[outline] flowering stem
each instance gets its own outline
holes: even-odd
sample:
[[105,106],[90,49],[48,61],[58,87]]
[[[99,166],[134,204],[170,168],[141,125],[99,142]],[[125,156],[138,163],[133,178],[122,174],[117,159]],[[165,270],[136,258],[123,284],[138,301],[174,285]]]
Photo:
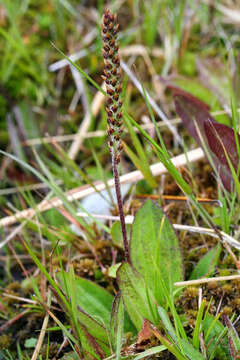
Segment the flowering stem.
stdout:
[[116,194],[122,231],[125,256],[126,261],[130,263],[130,258],[129,245],[127,239],[127,235],[121,193],[119,178],[118,165],[120,161],[120,155],[123,148],[121,141],[122,128],[121,130],[122,122],[122,114],[121,109],[122,105],[121,94],[122,87],[121,78],[120,60],[118,52],[118,46],[116,39],[119,25],[117,24],[116,15],[111,14],[109,10],[106,10],[103,17],[102,31],[104,67],[104,76],[102,76],[106,84],[107,95],[106,104],[107,119],[108,125],[109,147],[112,159],[113,175],[114,177]]
[[129,246],[127,238],[127,234],[126,230],[125,219],[124,215],[123,208],[121,193],[119,177],[118,168],[118,164],[116,160],[116,158],[112,158],[113,176],[114,176],[115,188],[118,206],[120,219],[121,226],[123,238],[123,242],[124,248],[125,258],[128,263],[131,263],[130,257]]

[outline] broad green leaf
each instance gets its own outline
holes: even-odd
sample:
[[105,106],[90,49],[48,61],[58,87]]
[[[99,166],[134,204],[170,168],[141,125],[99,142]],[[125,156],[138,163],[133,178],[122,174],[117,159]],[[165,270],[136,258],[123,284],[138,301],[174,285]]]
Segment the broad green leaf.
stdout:
[[214,271],[214,270],[219,258],[221,250],[221,246],[218,244],[217,246],[213,248],[202,257],[192,272],[190,278],[191,280],[196,279],[198,279],[202,277],[209,277]]
[[[87,280],[76,277],[71,266],[69,273],[63,272],[57,274],[57,277],[62,284],[71,305],[71,319],[74,325],[84,351],[87,353],[93,354],[97,359],[101,359],[110,354],[110,350],[108,332],[105,326],[103,316],[105,315],[103,307],[99,310],[101,316],[97,317],[93,310],[94,306],[98,307],[99,296],[96,296],[96,303],[94,304],[93,288],[91,288],[92,283]],[[86,311],[81,308],[86,305],[85,299],[87,298],[91,306],[92,304],[91,310],[94,314],[95,318],[91,317]],[[95,292],[99,295],[100,294],[100,290],[95,288]],[[90,297],[84,295],[84,290],[88,295],[90,292]],[[83,279],[83,284],[78,282]],[[79,301],[79,294],[81,299],[84,301]]]
[[[102,341],[106,341],[106,337],[102,336],[104,335],[105,327],[108,331],[110,328],[110,321],[114,297],[106,290],[100,286],[90,281],[75,275],[75,283],[74,285],[76,293],[75,296],[75,301],[78,308],[80,310],[78,314],[79,321],[86,325],[91,334],[90,328],[95,326],[97,326],[94,322],[98,323],[100,327],[98,332],[101,336]],[[70,285],[70,277],[69,273],[65,272],[57,273],[57,277],[61,284],[66,294],[69,294]],[[127,314],[125,314],[124,321],[124,331],[128,332],[134,331],[134,328]],[[94,336],[98,337],[96,334]]]
[[94,319],[82,310],[83,309],[78,308],[78,321],[86,327],[88,331],[98,342],[104,350],[105,352],[109,351],[109,338],[108,333],[105,327],[99,322]]
[[[75,276],[75,292],[76,290],[75,298],[76,304],[87,313],[92,317],[99,322],[101,322],[108,328],[109,328],[112,305],[114,298],[110,293],[103,288],[96,284],[90,281],[80,277]],[[57,276],[65,292],[69,295],[70,285],[70,277],[69,273],[65,272],[64,273],[60,272]],[[65,281],[63,280],[65,276]],[[67,289],[64,287],[67,286]]]
[[143,278],[131,265],[127,263],[123,263],[117,272],[117,278],[119,286],[125,307],[131,319],[137,330],[141,329],[144,318],[150,321],[150,322],[157,323],[158,316],[155,302],[150,289],[147,288],[147,285]]
[[143,277],[146,283],[153,293],[158,303],[159,304],[163,303],[164,299],[162,282],[164,282],[164,287],[170,292],[172,292],[174,286],[174,282],[182,281],[184,277],[183,272],[182,258],[176,234],[171,224],[161,208],[148,199],[137,213],[132,228],[132,235],[130,245],[130,252],[133,266],[136,268]]

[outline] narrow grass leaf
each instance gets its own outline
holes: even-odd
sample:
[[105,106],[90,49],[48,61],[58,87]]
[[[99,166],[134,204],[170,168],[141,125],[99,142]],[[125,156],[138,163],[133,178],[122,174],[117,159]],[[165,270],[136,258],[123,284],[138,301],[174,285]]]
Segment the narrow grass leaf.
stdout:
[[141,171],[144,177],[144,178],[152,188],[155,187],[156,187],[156,182],[151,173],[151,170],[149,173],[149,164],[146,165],[141,158],[138,157],[125,142],[122,141],[122,142],[124,149],[124,150],[131,160],[138,170]]
[[200,259],[198,263],[194,268],[194,269],[191,274],[190,279],[191,280],[198,279],[202,277],[208,277],[212,275],[214,272],[216,264],[217,266],[218,261],[221,251],[221,246],[219,243],[217,246],[213,248],[209,251]]
[[209,357],[209,360],[216,358],[223,360],[229,360],[229,355],[227,335],[227,329],[223,325],[218,319],[218,317],[215,317],[209,314],[207,314],[204,319],[202,326],[204,337],[205,344],[207,349],[207,353]]
[[[66,307],[66,308],[70,310],[70,308],[69,304],[65,298],[61,291],[54,280],[51,277],[47,270],[40,261],[33,251],[29,245],[25,241],[25,246],[27,249],[33,260],[37,266],[55,290],[63,303]],[[70,312],[71,314],[71,311]]]
[[158,312],[165,328],[165,329],[170,337],[171,337],[174,342],[177,342],[178,340],[176,332],[170,320],[167,312],[163,307],[159,306],[158,308]]
[[228,329],[228,340],[229,350],[231,354],[233,360],[235,360],[237,359],[239,354],[240,354],[240,339],[238,334],[236,330],[231,322],[227,316],[225,316],[225,323]]
[[161,346],[156,346],[146,350],[140,354],[132,358],[135,360],[139,360],[144,359],[150,356],[152,356],[161,352],[162,352],[167,349],[167,347],[163,345],[159,345]]
[[106,92],[83,70],[67,56],[53,43],[51,41],[52,46],[69,62],[72,66],[77,69],[79,73],[83,76],[99,91],[105,95],[106,95]]
[[190,359],[199,360],[203,360],[204,358],[193,346],[191,343],[184,339],[180,339],[177,335],[175,330],[172,324],[166,311],[163,307],[158,307],[158,311],[166,331],[169,335],[173,341],[179,348],[182,354],[187,356]]
[[149,163],[144,149],[134,130],[128,115],[126,115],[125,118],[125,122],[128,128],[130,136],[131,136],[132,143],[138,155],[138,156],[128,147],[126,143],[123,143],[124,147],[125,150],[128,155],[134,164],[143,174],[146,180],[149,184],[151,187],[155,188],[157,185],[156,181],[153,176],[151,172]]
[[121,347],[123,336],[124,313],[124,311],[123,302],[121,297],[121,293],[119,292],[116,296],[114,300],[112,310],[111,317],[111,321],[110,325],[111,329],[111,339],[112,347],[116,354],[116,360],[120,360],[121,358]]
[[197,314],[197,317],[194,330],[193,333],[193,345],[195,349],[199,349],[200,339],[201,328],[203,316],[204,309],[207,301],[203,300]]
[[[204,207],[200,205],[193,193],[193,189],[183,178],[177,169],[174,165],[163,143],[161,148],[149,135],[133,118],[129,117],[131,121],[139,131],[153,146],[156,151],[158,156],[160,160],[166,168],[171,176],[172,176],[178,185],[182,190],[188,197],[195,207],[199,213],[209,226],[214,227],[214,224],[211,217],[208,213],[204,208]],[[126,112],[124,109],[124,115]],[[162,142],[160,136],[160,142]]]

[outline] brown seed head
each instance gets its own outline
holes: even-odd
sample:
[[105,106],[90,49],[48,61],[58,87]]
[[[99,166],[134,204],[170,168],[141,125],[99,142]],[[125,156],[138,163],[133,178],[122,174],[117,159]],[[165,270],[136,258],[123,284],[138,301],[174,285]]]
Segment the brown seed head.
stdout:
[[120,98],[122,89],[121,80],[120,58],[118,52],[119,47],[117,43],[117,33],[119,29],[119,25],[117,23],[116,15],[111,14],[109,10],[106,10],[103,17],[102,32],[103,46],[104,70],[104,74],[103,78],[107,85],[106,88],[107,95],[106,102],[107,121],[108,125],[109,146],[112,154],[113,155],[117,165],[120,160],[120,154],[123,147],[120,141],[120,137],[122,132],[121,128],[122,122],[121,120],[122,116],[121,110],[122,102]]

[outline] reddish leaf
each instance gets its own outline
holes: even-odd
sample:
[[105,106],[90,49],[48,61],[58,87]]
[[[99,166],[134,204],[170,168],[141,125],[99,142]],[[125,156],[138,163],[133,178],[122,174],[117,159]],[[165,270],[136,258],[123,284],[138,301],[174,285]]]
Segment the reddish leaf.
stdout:
[[[233,130],[227,126],[216,122],[216,120],[210,115],[208,106],[204,103],[192,95],[170,84],[166,85],[173,90],[175,105],[177,114],[179,115],[188,131],[200,146],[204,143],[208,149],[219,175],[225,188],[230,192],[233,182],[233,177],[225,153],[226,150],[233,167],[237,173],[238,163],[239,165],[239,158]],[[239,137],[239,144],[240,142],[240,135]]]
[[178,88],[174,87],[173,89],[176,111],[181,118],[185,126],[192,137],[196,140],[199,145],[202,145],[202,142],[199,136],[199,132],[206,143],[205,129],[204,131],[204,124],[208,122],[216,123],[216,121],[210,114],[208,105],[198,99],[192,95]]
[[[212,152],[216,155],[223,166],[228,167],[228,163],[227,158],[225,154],[225,150],[227,152],[228,156],[232,163],[234,169],[237,169],[239,161],[234,134],[234,132],[232,129],[225,125],[217,123],[206,122],[204,125],[205,130],[209,145]],[[240,137],[238,134],[238,140],[240,145]]]
[[[222,124],[216,123],[206,122],[204,125],[205,131],[209,146],[213,154],[214,154],[213,159],[218,170],[219,174],[226,189],[229,191],[231,190],[231,183],[233,182],[233,178],[231,172],[225,152],[227,153],[228,157],[231,162],[234,169],[237,173],[239,162],[239,158],[235,139],[233,130],[227,126]],[[240,145],[240,137],[238,134],[238,140]]]

